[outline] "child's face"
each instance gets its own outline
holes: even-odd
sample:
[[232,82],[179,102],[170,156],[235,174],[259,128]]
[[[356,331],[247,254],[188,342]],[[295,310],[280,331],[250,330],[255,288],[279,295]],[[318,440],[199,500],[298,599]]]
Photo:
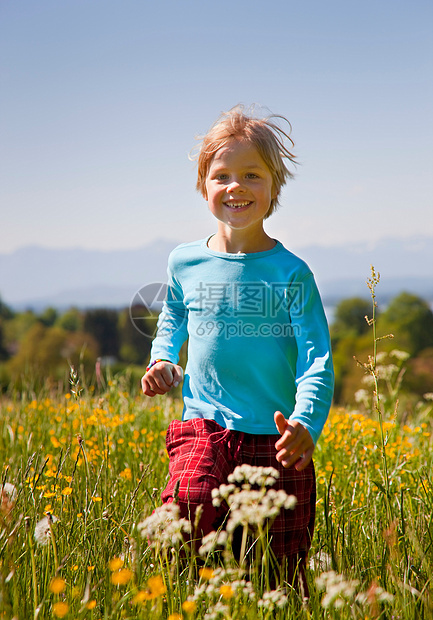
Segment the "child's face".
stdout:
[[211,163],[206,180],[205,198],[213,215],[217,218],[221,226],[240,231],[251,232],[263,229],[263,220],[270,207],[271,200],[276,197],[271,172],[255,147],[250,143],[232,138],[227,144],[217,151]]

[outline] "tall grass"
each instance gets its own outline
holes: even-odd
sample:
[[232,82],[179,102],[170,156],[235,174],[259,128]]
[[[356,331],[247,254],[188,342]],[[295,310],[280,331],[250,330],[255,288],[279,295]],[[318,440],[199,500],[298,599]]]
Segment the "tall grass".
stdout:
[[[195,525],[181,522],[175,513],[165,514],[160,508],[160,493],[167,481],[168,463],[165,447],[165,432],[170,420],[180,416],[180,403],[169,398],[147,399],[127,391],[123,377],[113,378],[102,394],[80,386],[79,376],[73,374],[70,393],[2,399],[0,420],[1,488],[0,533],[0,610],[3,618],[87,618],[91,619],[150,618],[230,618],[234,619],[275,618],[321,618],[346,619],[396,618],[407,620],[432,618],[433,516],[431,400],[421,402],[416,417],[403,425],[393,413],[400,366],[381,358],[373,315],[371,321],[374,343],[372,358],[363,362],[367,374],[358,411],[333,409],[315,453],[318,490],[316,526],[307,577],[310,589],[309,603],[285,581],[284,573],[273,584],[268,572],[266,526],[255,529],[257,541],[249,550],[256,558],[248,564],[236,561],[227,538],[222,536],[216,549],[212,550],[212,540],[205,541],[201,554],[184,533]],[[394,361],[405,357],[394,351]],[[262,497],[268,491],[262,484]]]

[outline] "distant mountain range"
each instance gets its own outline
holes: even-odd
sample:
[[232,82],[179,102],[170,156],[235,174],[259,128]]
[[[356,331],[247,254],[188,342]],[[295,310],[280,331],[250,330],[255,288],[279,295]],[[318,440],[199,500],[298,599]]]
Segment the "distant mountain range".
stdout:
[[[153,242],[139,249],[104,251],[81,249],[51,249],[35,246],[25,247],[8,254],[0,254],[0,295],[3,301],[17,310],[29,308],[39,311],[49,306],[62,310],[72,306],[83,308],[96,307],[111,307],[116,308],[128,306],[138,290],[151,283],[165,282],[167,256],[179,242],[161,239]],[[370,264],[381,273],[381,281],[377,290],[379,302],[383,304],[403,290],[414,293],[433,303],[433,235],[406,239],[384,239],[376,243],[347,243],[336,247],[308,246],[294,251],[308,263],[315,274],[325,306],[333,306],[341,299],[354,296],[370,297],[365,281],[370,275]]]

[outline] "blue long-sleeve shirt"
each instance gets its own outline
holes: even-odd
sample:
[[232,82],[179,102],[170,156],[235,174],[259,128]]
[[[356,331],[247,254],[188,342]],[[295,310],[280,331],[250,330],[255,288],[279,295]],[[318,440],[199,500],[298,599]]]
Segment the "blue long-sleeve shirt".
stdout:
[[151,360],[165,359],[177,364],[181,346],[188,338],[188,356],[183,386],[184,420],[196,417],[211,418],[223,427],[254,434],[277,434],[273,413],[278,410],[287,418],[301,422],[308,430],[316,444],[327,418],[332,398],[334,377],[328,327],[319,293],[312,274],[307,265],[278,242],[273,249],[259,253],[237,254],[216,252],[209,248],[205,240],[180,245],[170,254],[168,268],[168,291],[158,323],[158,331],[151,350]]

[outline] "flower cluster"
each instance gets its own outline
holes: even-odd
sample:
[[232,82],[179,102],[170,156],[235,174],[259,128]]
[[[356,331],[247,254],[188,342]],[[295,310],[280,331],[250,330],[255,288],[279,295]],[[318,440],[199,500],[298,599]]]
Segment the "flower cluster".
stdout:
[[321,590],[326,590],[322,602],[322,607],[327,608],[332,607],[336,609],[342,608],[346,604],[354,599],[356,593],[356,589],[359,584],[359,580],[348,580],[342,575],[331,570],[322,574],[316,578],[316,585]]
[[277,589],[269,592],[264,592],[263,597],[258,602],[258,606],[270,612],[272,612],[277,609],[281,609],[285,607],[288,601],[287,595],[285,591],[281,589]]
[[[266,521],[275,519],[281,509],[294,509],[297,502],[295,495],[289,495],[283,490],[267,489],[266,487],[274,484],[279,475],[278,471],[270,467],[265,468],[243,465],[235,469],[228,479],[230,483],[212,491],[213,504],[218,508],[224,500],[230,509],[229,518],[226,525],[227,532],[232,533],[239,526],[245,527],[250,525],[253,529],[262,528]],[[252,490],[252,485],[260,487]]]
[[49,514],[44,517],[37,523],[35,527],[34,534],[35,539],[38,544],[44,546],[48,543],[52,535],[51,527],[54,522],[58,521],[58,518],[53,515]]
[[232,599],[238,602],[243,601],[250,603],[256,599],[256,595],[252,583],[244,579],[242,570],[235,568],[217,568],[215,569],[204,569],[200,572],[201,578],[199,584],[195,587],[194,594],[188,598],[199,607],[201,602],[206,605],[206,612],[204,616],[205,620],[213,620],[219,617],[220,613],[226,616],[229,612],[229,604]]
[[378,604],[383,603],[392,603],[395,597],[373,582],[367,591],[355,592],[359,584],[359,580],[347,580],[344,576],[333,571],[327,571],[316,578],[316,584],[319,590],[326,590],[321,603],[323,608],[329,608],[340,609],[349,603],[356,603],[361,606],[368,606],[370,610],[374,610],[374,618],[378,614],[377,609]]
[[191,533],[191,523],[186,519],[180,518],[180,510],[178,505],[174,503],[169,503],[156,508],[152,514],[136,525],[143,538],[147,538],[150,546],[153,548],[168,548],[175,547],[184,543],[184,533]]
[[222,530],[217,532],[213,531],[208,534],[202,538],[201,545],[199,549],[199,553],[201,556],[205,556],[218,548],[225,548],[227,544],[228,540],[228,535],[226,531]]
[[13,484],[6,482],[5,481],[0,490],[0,512],[2,515],[9,516],[9,514],[13,509],[16,503],[18,495],[18,492],[16,488]]
[[243,465],[236,467],[233,473],[228,476],[228,482],[231,483],[248,484],[252,486],[255,485],[260,487],[267,486],[273,486],[279,477],[279,472],[272,467],[259,467],[243,464]]

